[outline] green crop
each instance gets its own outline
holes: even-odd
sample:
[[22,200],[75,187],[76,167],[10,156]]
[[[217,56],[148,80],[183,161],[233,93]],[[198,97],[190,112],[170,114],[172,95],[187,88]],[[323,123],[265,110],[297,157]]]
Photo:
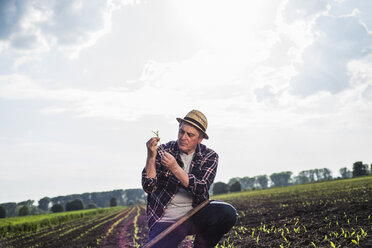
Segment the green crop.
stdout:
[[32,231],[36,231],[41,228],[48,227],[60,224],[71,220],[89,216],[91,216],[111,211],[118,208],[103,208],[101,209],[95,209],[75,211],[59,213],[46,214],[30,216],[20,217],[15,217],[0,219],[0,236],[11,236],[9,235],[24,233]]

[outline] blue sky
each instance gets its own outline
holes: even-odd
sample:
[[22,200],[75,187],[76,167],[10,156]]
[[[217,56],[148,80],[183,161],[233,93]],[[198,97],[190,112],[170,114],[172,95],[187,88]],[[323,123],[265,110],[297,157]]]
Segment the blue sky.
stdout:
[[233,177],[252,176],[290,170],[296,174],[302,170],[328,167],[336,177],[341,166],[351,168],[355,160],[371,164],[372,124],[372,2],[368,0],[301,1],[297,0],[224,1],[168,0],[141,1],[97,0],[62,1],[8,0],[0,3],[0,203],[78,193],[140,187],[140,174],[145,162],[145,143],[152,135],[151,130],[159,130],[162,142],[176,139],[178,124],[175,117],[184,117],[189,110],[198,109],[205,113],[209,122],[208,132],[210,139],[202,142],[218,152],[220,160],[216,181],[227,181]]

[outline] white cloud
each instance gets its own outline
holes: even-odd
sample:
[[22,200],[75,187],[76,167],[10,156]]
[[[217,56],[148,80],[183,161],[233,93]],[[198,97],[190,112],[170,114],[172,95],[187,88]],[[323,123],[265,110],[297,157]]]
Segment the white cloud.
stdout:
[[[338,127],[345,124],[354,126],[352,118],[357,111],[360,120],[368,121],[368,113],[372,106],[360,95],[369,96],[368,87],[364,84],[353,83],[355,86],[339,94],[333,94],[322,91],[307,97],[303,97],[291,95],[288,85],[277,83],[283,80],[288,82],[291,78],[289,73],[269,70],[256,76],[254,80],[268,82],[262,86],[253,83],[254,87],[245,86],[243,82],[235,82],[224,84],[225,80],[223,76],[219,80],[215,78],[208,83],[207,78],[204,82],[198,81],[194,84],[187,84],[189,78],[171,85],[174,79],[183,77],[188,70],[177,72],[179,64],[171,65],[160,65],[153,61],[147,66],[141,79],[143,86],[131,91],[125,88],[109,88],[98,91],[78,89],[49,89],[24,76],[16,75],[0,77],[0,97],[8,99],[36,99],[53,100],[52,104],[40,110],[44,114],[58,114],[66,112],[71,112],[82,118],[90,117],[126,121],[135,121],[142,117],[156,113],[160,115],[167,116],[171,113],[187,112],[191,107],[198,106],[208,112],[211,119],[218,127],[273,126],[294,127],[300,125],[310,126],[314,124],[314,120]],[[356,61],[350,64],[350,71],[354,79],[370,77],[370,72],[368,64],[359,67],[360,61]],[[220,95],[206,97],[209,87],[218,89]],[[184,69],[185,63],[180,67]],[[234,91],[241,88],[240,92]]]
[[[309,123],[316,119],[325,121],[330,116],[341,118],[348,107],[357,108],[352,99],[362,93],[358,87],[353,87],[341,94],[328,94],[324,90],[333,92],[331,87],[341,87],[339,82],[328,87],[321,84],[328,74],[322,74],[322,68],[342,80],[342,85],[350,86],[346,74],[346,65],[349,59],[355,58],[354,51],[359,50],[359,58],[363,55],[360,51],[368,45],[369,37],[354,15],[340,18],[328,16],[330,6],[318,3],[307,7],[298,14],[290,1],[285,1],[267,17],[276,25],[259,25],[260,16],[254,15],[245,20],[245,10],[256,5],[233,5],[231,9],[226,10],[227,15],[235,12],[234,18],[217,19],[225,9],[217,7],[224,2],[216,3],[217,8],[210,13],[210,19],[199,28],[204,31],[216,21],[221,24],[221,32],[196,33],[217,41],[226,31],[229,37],[218,42],[213,46],[206,46],[182,61],[160,62],[150,59],[144,66],[143,73],[137,80],[127,81],[128,88],[118,86],[99,90],[85,90],[81,88],[49,88],[26,77],[18,75],[1,76],[2,98],[21,99],[37,99],[56,100],[53,104],[42,109],[42,113],[53,114],[72,112],[81,117],[95,117],[131,121],[155,113],[167,116],[170,112],[186,111],[194,106],[200,106],[211,113],[211,118],[221,126],[274,125],[292,126]],[[309,88],[313,95],[306,97],[293,95],[291,84],[297,75],[296,82]],[[73,13],[69,15],[74,23],[74,15],[82,11],[82,1],[62,8],[71,9]],[[355,33],[366,39],[354,41],[353,36],[341,35],[339,31],[346,24],[350,25],[345,30],[350,34]],[[280,60],[281,53],[274,52],[276,45],[282,42],[285,50],[285,60]],[[179,4],[178,11],[182,14],[179,18],[184,18],[192,11]],[[110,13],[104,18],[98,21],[103,28],[105,23],[110,23]],[[358,82],[356,69],[352,69],[353,73],[351,84]],[[290,18],[284,16],[289,10],[297,13]],[[300,71],[292,65],[304,62]],[[343,64],[345,68],[345,73],[336,73]],[[104,5],[107,14],[118,6],[109,8]],[[355,62],[350,64],[351,68],[361,68]],[[364,96],[369,96],[368,87],[364,87]],[[98,27],[96,22],[92,27],[86,26],[87,30]],[[268,7],[268,2],[264,2],[259,8]],[[79,27],[65,32],[76,33]],[[241,38],[239,42],[230,42],[236,37]],[[42,23],[42,19],[35,14],[35,19]],[[245,28],[249,28],[251,33],[244,33]],[[245,25],[249,20],[256,24]],[[200,9],[211,7],[208,3]],[[270,64],[270,60],[275,60],[275,66]],[[333,43],[341,39],[339,46]],[[185,25],[196,26],[196,22]],[[226,50],[226,44],[230,44],[230,49]],[[334,63],[341,58],[341,64]],[[355,32],[355,26],[360,28]],[[65,39],[65,45],[70,43]],[[234,30],[227,30],[234,26]]]
[[114,11],[128,5],[139,3],[141,1],[125,1],[105,0],[85,1],[87,0],[71,1],[50,1],[42,2],[34,0],[30,1],[22,1],[12,0],[10,1],[3,1],[0,5],[0,26],[3,31],[0,34],[0,42],[4,44],[0,48],[0,53],[13,53],[15,56],[22,57],[28,54],[34,56],[45,53],[53,49],[58,49],[66,53],[71,58],[77,58],[81,50],[93,46],[99,39],[110,31],[111,27],[111,16]]
[[315,8],[314,12],[301,6],[305,12],[310,14],[313,18],[310,24],[312,36],[312,42],[300,53],[302,60],[297,62],[298,76],[291,82],[294,92],[303,95],[308,95],[324,90],[336,93],[348,88],[347,63],[352,60],[361,58],[371,53],[370,45],[372,41],[372,37],[362,22],[357,9],[350,9],[349,14],[335,15],[330,14],[333,5],[327,5],[323,2],[324,8]]
[[372,85],[372,56],[368,56],[368,57],[362,59],[350,61],[347,66],[348,72],[349,77],[350,75],[350,85],[356,87],[360,85]]

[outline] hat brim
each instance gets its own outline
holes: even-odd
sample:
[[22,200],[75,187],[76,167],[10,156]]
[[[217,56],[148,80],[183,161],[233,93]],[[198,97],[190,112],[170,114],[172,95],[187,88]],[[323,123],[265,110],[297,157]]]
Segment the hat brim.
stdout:
[[192,122],[184,119],[182,118],[176,118],[176,119],[179,123],[184,122],[185,122],[196,128],[197,130],[201,131],[204,135],[204,139],[209,139],[209,136],[199,127]]

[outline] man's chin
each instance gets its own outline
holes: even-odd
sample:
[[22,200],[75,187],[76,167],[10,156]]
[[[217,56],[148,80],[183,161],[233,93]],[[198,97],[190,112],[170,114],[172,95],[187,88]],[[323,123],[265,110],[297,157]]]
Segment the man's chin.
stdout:
[[186,152],[187,151],[186,147],[184,147],[180,146],[179,148],[181,152]]
[[188,150],[186,146],[182,145],[178,144],[180,145],[178,145],[181,152],[187,152]]

